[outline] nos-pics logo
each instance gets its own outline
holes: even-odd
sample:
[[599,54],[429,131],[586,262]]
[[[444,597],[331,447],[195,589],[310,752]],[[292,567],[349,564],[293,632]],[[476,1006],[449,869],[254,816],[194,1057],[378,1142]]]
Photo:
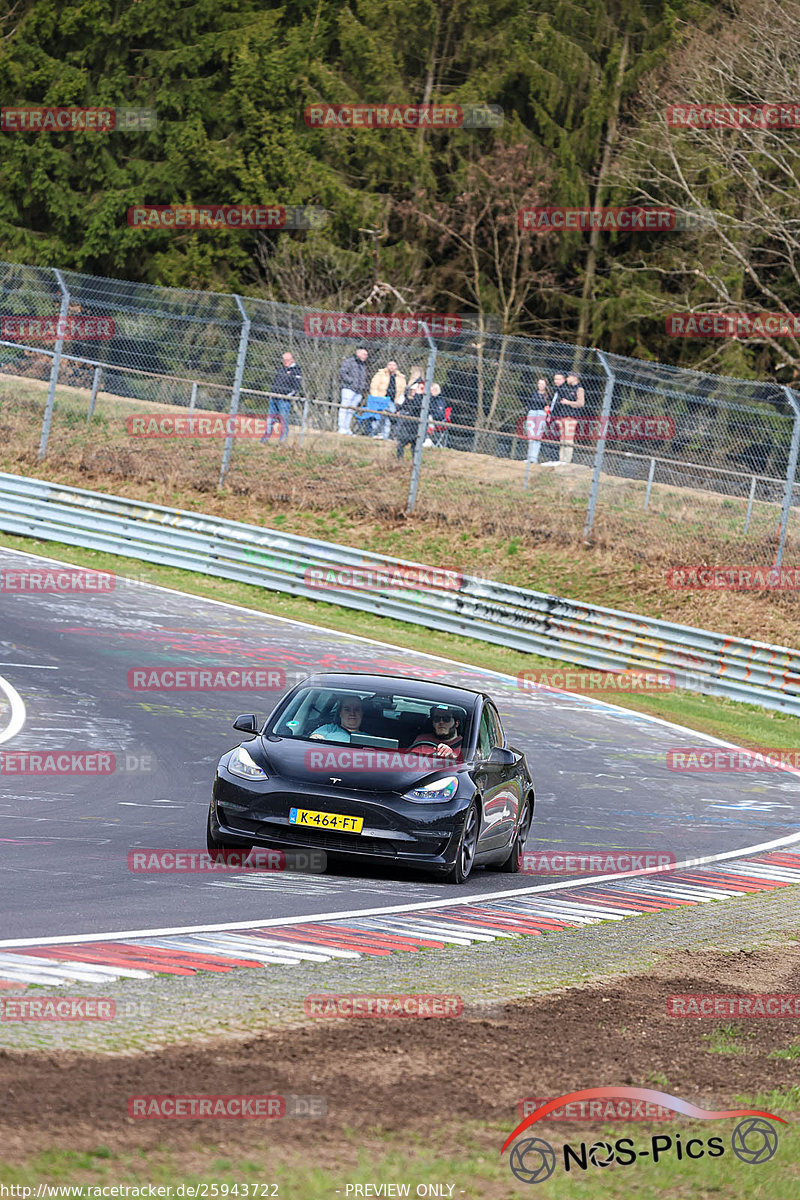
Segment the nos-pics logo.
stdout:
[[[668,1157],[683,1161],[720,1157],[730,1150],[741,1161],[749,1165],[759,1165],[772,1159],[777,1151],[778,1141],[777,1131],[770,1122],[786,1123],[784,1119],[771,1113],[758,1110],[706,1110],[674,1096],[651,1089],[616,1086],[586,1089],[562,1095],[543,1104],[521,1122],[501,1147],[501,1155],[514,1143],[509,1158],[510,1169],[517,1179],[528,1184],[541,1183],[553,1176],[560,1157],[564,1172],[585,1171],[590,1167],[629,1166],[641,1159],[650,1159],[656,1163]],[[731,1132],[728,1147],[722,1135],[707,1138],[694,1137],[684,1141],[681,1133],[653,1135],[639,1146],[629,1137],[592,1143],[564,1144],[559,1154],[550,1142],[534,1136],[515,1141],[536,1122],[571,1102],[611,1097],[624,1097],[630,1100],[657,1104],[697,1120],[741,1118]]]

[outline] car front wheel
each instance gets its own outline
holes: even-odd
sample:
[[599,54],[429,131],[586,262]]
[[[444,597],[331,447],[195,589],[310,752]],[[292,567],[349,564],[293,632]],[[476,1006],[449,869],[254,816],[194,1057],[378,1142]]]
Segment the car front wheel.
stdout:
[[520,818],[509,855],[505,860],[497,865],[497,870],[508,873],[519,873],[521,868],[521,859],[530,830],[533,816],[533,803],[529,796],[525,802],[524,810]]
[[480,824],[480,812],[478,802],[473,800],[467,811],[454,865],[447,874],[445,878],[448,883],[463,884],[468,877],[473,867],[478,839]]

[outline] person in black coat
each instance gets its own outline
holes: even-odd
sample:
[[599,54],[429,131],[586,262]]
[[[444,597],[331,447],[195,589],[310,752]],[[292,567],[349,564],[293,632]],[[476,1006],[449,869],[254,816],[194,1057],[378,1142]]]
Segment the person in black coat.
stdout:
[[399,410],[400,415],[396,422],[397,446],[397,459],[403,459],[406,444],[411,447],[411,453],[413,459],[413,450],[417,437],[425,388],[425,379],[417,379],[408,389],[402,406]]
[[302,394],[302,372],[300,367],[295,361],[291,352],[286,351],[282,357],[282,365],[278,368],[272,388],[273,395],[269,401],[266,430],[261,440],[265,442],[270,438],[275,427],[279,427],[279,439],[282,443],[288,439],[291,407],[291,399]]

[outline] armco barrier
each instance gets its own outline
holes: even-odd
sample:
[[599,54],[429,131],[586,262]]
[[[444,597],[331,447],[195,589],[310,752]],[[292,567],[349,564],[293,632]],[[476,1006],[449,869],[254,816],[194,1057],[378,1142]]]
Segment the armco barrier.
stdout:
[[394,618],[571,663],[616,671],[628,669],[659,669],[673,671],[678,686],[706,694],[724,696],[800,715],[800,652],[593,605],[470,576],[457,577],[458,586],[372,587],[365,592],[327,584],[322,590],[305,582],[308,569],[423,568],[419,565],[243,523],[0,472],[0,529],[6,532],[85,547],[216,576]]

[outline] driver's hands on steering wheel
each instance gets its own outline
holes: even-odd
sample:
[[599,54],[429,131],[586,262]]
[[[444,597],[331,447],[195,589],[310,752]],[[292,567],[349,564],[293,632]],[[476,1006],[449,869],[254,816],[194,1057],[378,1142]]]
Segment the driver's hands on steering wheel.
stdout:
[[458,753],[455,749],[443,742],[437,744],[432,738],[430,741],[416,742],[413,748],[418,750],[423,746],[429,746],[433,749],[435,757],[454,758],[458,758]]

